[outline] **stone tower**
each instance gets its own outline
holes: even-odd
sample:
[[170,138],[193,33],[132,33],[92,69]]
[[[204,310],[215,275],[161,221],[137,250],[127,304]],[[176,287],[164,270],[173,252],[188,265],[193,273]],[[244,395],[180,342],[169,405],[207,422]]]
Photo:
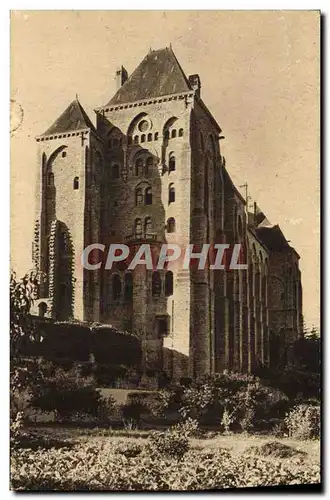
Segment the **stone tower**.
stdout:
[[[97,135],[94,127],[78,100],[76,98],[47,131],[36,139],[38,144],[38,157],[35,230],[33,245],[33,258],[35,267],[45,275],[40,287],[38,308],[41,312],[57,320],[98,318],[99,308],[93,306],[99,295],[95,277],[88,274],[81,264],[81,254],[86,245],[99,239],[99,195],[103,153],[102,144]],[[94,296],[94,301],[89,299]]]

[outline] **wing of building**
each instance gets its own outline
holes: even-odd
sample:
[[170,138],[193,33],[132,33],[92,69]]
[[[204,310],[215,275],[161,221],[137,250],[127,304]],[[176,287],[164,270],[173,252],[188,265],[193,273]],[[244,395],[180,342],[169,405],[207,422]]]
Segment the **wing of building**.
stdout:
[[[146,367],[157,372],[166,371],[170,377],[195,376],[227,369],[250,372],[258,365],[269,365],[271,357],[270,349],[272,334],[294,339],[302,334],[302,296],[298,254],[288,243],[279,227],[271,224],[256,205],[252,214],[247,210],[246,201],[232,182],[221,151],[220,141],[221,129],[202,100],[199,75],[185,75],[171,48],[149,52],[130,77],[122,66],[116,71],[117,91],[110,101],[96,110],[95,128],[78,100],[74,100],[49,129],[37,138],[38,154],[37,204],[33,250],[34,266],[45,274],[36,308],[39,314],[59,320],[76,319],[113,325],[138,334],[143,341]],[[140,265],[132,272],[119,263],[112,269],[86,270],[81,263],[82,250],[92,243],[124,243],[133,247],[143,242],[151,244],[157,253],[162,243],[178,243],[183,249],[192,244],[199,248],[206,243],[241,243],[248,268],[244,270],[183,269],[179,264],[168,270],[149,270]]]

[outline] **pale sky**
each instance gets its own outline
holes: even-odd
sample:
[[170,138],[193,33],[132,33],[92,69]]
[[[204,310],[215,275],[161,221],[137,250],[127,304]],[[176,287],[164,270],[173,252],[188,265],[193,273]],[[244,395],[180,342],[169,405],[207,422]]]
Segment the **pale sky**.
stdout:
[[257,202],[272,223],[278,223],[287,238],[301,256],[300,265],[302,273],[304,317],[309,327],[320,323],[320,187],[319,60],[319,15],[317,11],[125,11],[16,11],[11,14],[11,97],[21,105],[24,111],[23,123],[11,140],[11,264],[20,275],[31,267],[31,245],[33,229],[36,162],[36,144],[34,137],[47,129],[78,94],[80,101],[95,124],[94,108],[106,104],[115,92],[114,70],[121,64],[131,73],[151,48],[156,49],[171,45],[186,75],[199,73],[202,85],[202,98],[223,130],[222,153],[226,158],[226,167],[237,186],[247,182],[250,196]]

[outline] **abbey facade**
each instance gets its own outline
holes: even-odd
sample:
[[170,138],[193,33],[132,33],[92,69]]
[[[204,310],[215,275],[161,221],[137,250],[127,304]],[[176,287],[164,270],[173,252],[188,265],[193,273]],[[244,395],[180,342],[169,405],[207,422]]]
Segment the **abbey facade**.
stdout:
[[[278,225],[272,225],[255,204],[252,210],[231,180],[221,149],[221,129],[201,99],[201,83],[198,75],[186,77],[171,48],[149,52],[130,77],[122,66],[116,73],[117,91],[108,104],[96,109],[95,127],[76,98],[49,129],[37,138],[38,154],[37,209],[33,246],[34,266],[43,273],[35,313],[60,321],[73,319],[110,324],[141,336],[145,365],[151,369],[167,372],[170,377],[195,376],[227,369],[248,372],[258,365],[267,365],[271,362],[270,341],[272,334],[294,339],[302,334],[302,293],[298,254],[288,243]],[[185,269],[178,264],[169,270],[149,270],[140,265],[132,272],[121,262],[111,269],[87,270],[81,265],[82,250],[92,243],[124,243],[132,247],[148,242],[156,251],[162,243],[177,243],[184,249],[190,244],[199,249],[205,243],[241,243],[247,270]]]

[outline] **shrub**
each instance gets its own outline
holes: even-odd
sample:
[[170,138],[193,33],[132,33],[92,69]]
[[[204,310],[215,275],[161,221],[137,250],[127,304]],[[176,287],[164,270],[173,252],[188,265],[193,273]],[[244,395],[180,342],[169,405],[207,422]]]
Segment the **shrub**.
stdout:
[[301,451],[277,441],[271,441],[273,442],[268,442],[260,446],[252,446],[245,451],[248,453],[252,453],[264,457],[268,457],[272,456],[272,457],[284,459],[285,458],[290,458],[294,456],[301,455],[307,455],[306,452]]
[[158,456],[158,455],[178,460],[182,459],[184,455],[188,452],[189,448],[189,441],[188,436],[181,432],[177,429],[171,429],[161,433],[155,432],[150,436],[148,446],[149,451],[152,456]]
[[143,413],[144,414],[149,413],[149,410],[147,406],[143,404],[138,401],[136,402],[132,401],[121,406],[121,411],[122,417],[125,422],[130,422],[130,421],[134,423],[135,427],[139,425],[140,425]]
[[61,368],[50,365],[45,373],[43,380],[34,388],[34,394],[30,403],[34,406],[44,411],[54,411],[60,419],[66,420],[74,415],[81,414],[93,416],[97,418],[99,410],[102,405],[102,398],[95,386],[95,380],[91,377],[81,377],[80,366],[75,366],[71,369],[67,371]]
[[127,458],[133,458],[141,454],[142,452],[142,447],[140,444],[123,441],[122,443],[118,443],[117,448],[116,446],[115,453],[117,453],[123,455]]
[[288,431],[290,437],[298,439],[307,439],[318,438],[320,433],[320,406],[297,405],[286,416],[284,421]]

